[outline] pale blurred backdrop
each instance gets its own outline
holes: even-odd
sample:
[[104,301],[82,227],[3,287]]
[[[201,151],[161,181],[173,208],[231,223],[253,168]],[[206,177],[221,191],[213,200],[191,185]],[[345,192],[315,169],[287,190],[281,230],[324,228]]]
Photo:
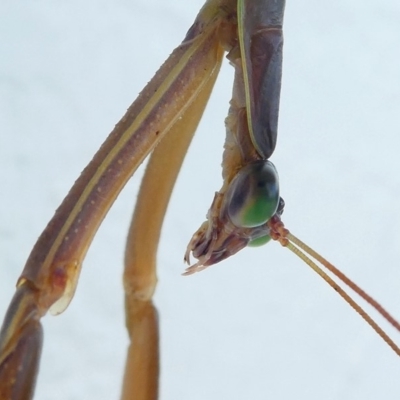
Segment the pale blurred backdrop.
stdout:
[[[159,285],[155,294],[161,322],[161,400],[215,400],[219,399],[398,400],[400,395],[400,360],[343,300],[302,263],[274,242],[262,248],[244,250],[230,259],[192,277],[182,277],[183,254],[190,237],[204,219],[214,193],[221,185],[221,159],[225,119],[232,86],[233,69],[225,62],[209,106],[185,162],[166,219],[159,254]],[[284,221],[290,229],[342,269],[400,319],[400,157],[400,3],[396,0],[378,1],[314,0],[286,2],[284,68],[278,146],[272,158],[280,173],[281,193],[286,202]],[[0,319],[4,314],[19,274],[36,239],[79,174],[132,101],[175,46],[180,43],[202,4],[202,0],[138,0],[92,1],[88,0],[15,2],[5,0],[0,7]],[[127,343],[123,314],[122,265],[125,237],[141,174],[131,180],[100,229],[86,259],[76,296],[64,315],[44,318],[45,342],[36,398],[43,400],[118,399]],[[387,328],[399,344],[400,336]]]

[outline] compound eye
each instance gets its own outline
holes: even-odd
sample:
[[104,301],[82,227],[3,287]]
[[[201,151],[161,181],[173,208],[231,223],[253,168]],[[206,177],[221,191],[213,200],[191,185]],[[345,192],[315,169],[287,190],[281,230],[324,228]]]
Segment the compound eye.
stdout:
[[231,221],[236,227],[243,228],[252,228],[260,226],[264,224],[276,213],[279,202],[279,186],[278,175],[275,166],[269,161],[262,160],[249,164],[240,170],[231,183],[226,194],[225,209]]
[[262,246],[266,244],[271,240],[271,236],[269,235],[265,235],[258,238],[250,240],[248,244],[249,247],[258,247]]

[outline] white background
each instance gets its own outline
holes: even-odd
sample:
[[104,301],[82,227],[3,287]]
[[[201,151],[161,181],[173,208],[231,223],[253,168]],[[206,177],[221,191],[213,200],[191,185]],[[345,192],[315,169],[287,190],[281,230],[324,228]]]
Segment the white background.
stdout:
[[[192,277],[181,277],[183,252],[193,232],[199,227],[221,182],[220,167],[225,119],[231,90],[233,70],[226,62],[203,121],[186,160],[168,212],[159,253],[159,284],[155,298],[160,311],[162,356],[161,399],[326,399],[394,400],[400,397],[400,360],[364,322],[335,293],[294,256],[274,243],[262,248],[248,249],[220,264]],[[295,233],[327,257],[400,318],[400,206],[400,137],[400,3],[396,0],[379,1],[311,0],[286,2],[284,68],[278,146],[272,158],[280,173],[281,193],[287,203],[283,221]],[[87,0],[18,2],[4,1],[0,4],[0,317],[4,314],[17,279],[34,242],[85,165],[153,73],[185,35],[203,1],[128,0]],[[119,397],[127,340],[123,318],[122,265],[124,241],[140,177],[135,176],[121,195],[100,230],[86,258],[76,296],[67,311],[59,317],[44,317],[45,343],[36,399],[114,399]],[[398,333],[390,332],[399,343]]]

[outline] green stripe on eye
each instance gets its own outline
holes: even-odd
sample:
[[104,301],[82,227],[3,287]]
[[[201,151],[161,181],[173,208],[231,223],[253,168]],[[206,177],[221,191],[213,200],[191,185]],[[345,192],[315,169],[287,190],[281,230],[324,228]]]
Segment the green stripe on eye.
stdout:
[[261,225],[268,221],[274,214],[277,207],[276,199],[268,197],[269,193],[266,193],[260,190],[259,193],[254,194],[254,198],[248,203],[243,211],[241,218],[241,225],[244,227],[256,227]]
[[266,244],[271,240],[271,236],[269,235],[265,235],[258,238],[251,240],[250,241],[248,244],[249,247],[259,247]]
[[275,167],[271,162],[263,160],[252,163],[242,168],[232,181],[226,195],[227,214],[234,225],[240,228],[251,228],[260,226],[264,224],[274,215],[277,210],[279,199],[279,189],[278,176]]

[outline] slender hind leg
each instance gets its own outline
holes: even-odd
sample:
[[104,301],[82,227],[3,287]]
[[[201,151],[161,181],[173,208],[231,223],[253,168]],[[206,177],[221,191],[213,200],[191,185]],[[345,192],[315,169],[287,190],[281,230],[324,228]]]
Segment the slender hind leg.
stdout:
[[[161,228],[172,190],[188,147],[202,115],[219,70],[220,61],[217,65],[197,98],[160,144],[156,148],[151,157],[143,179],[127,241],[124,278],[126,313],[126,324],[131,342],[128,352],[123,386],[122,399],[153,400],[158,398],[159,353],[158,342],[158,321],[157,312],[152,300],[157,281],[156,272],[156,256]],[[218,49],[218,60],[222,59],[222,49]]]

